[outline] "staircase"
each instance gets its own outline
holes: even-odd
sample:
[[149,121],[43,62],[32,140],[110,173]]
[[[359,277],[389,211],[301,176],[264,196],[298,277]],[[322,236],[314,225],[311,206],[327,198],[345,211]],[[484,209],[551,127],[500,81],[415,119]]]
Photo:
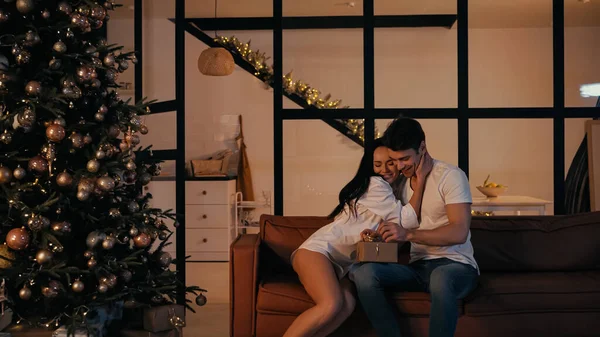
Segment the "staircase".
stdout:
[[[200,29],[192,22],[186,22],[185,28],[187,32],[210,47],[226,47],[231,53],[236,64],[242,69],[271,87],[273,87],[272,81],[264,81],[264,78],[261,78],[253,65],[247,61],[234,49],[220,44]],[[353,120],[337,120],[323,119],[321,120],[360,146],[364,146],[364,133],[362,129],[363,124],[363,120],[351,119]],[[283,89],[283,95],[293,102],[305,109],[312,109],[319,108],[314,105],[309,104],[303,97],[295,93],[290,93]],[[285,86],[285,77],[284,84]]]

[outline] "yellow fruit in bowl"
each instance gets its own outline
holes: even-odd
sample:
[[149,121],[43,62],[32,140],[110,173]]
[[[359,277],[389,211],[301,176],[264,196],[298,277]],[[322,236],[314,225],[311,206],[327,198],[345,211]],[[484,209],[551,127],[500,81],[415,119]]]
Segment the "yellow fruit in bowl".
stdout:
[[488,197],[497,197],[507,191],[507,186],[493,182],[489,182],[490,175],[488,175],[482,186],[476,186],[477,189],[483,194]]

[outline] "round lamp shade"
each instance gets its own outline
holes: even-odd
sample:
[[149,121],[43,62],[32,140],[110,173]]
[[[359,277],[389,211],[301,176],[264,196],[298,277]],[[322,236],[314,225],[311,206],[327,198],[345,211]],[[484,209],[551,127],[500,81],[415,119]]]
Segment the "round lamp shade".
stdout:
[[220,47],[208,48],[201,53],[198,59],[198,69],[202,74],[210,76],[226,76],[232,74],[235,67],[235,63],[233,58],[229,51]]

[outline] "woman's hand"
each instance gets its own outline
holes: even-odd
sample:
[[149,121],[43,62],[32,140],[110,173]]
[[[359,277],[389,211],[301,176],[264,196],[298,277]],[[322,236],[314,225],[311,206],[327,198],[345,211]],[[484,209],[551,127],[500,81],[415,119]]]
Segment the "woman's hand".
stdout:
[[376,231],[369,229],[365,229],[360,233],[361,241],[367,241],[366,238],[369,237],[373,238],[374,237],[379,236],[379,235]]
[[424,150],[424,152],[420,159],[415,173],[416,179],[417,184],[423,184],[424,186],[427,177],[431,171],[433,167],[433,160],[431,156],[429,154],[427,150]]

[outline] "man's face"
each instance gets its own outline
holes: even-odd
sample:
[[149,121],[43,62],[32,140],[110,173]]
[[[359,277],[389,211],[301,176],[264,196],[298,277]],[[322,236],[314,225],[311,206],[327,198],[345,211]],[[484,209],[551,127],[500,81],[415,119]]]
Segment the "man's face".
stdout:
[[422,151],[418,152],[413,149],[404,150],[398,151],[394,151],[389,148],[389,155],[394,161],[398,169],[405,177],[410,178],[414,176],[417,165],[422,155]]

